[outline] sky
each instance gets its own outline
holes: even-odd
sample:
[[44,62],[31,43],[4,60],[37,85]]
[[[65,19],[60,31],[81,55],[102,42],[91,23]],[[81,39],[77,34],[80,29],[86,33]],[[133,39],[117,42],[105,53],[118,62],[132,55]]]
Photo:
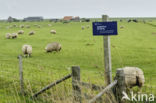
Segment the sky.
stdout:
[[106,14],[110,17],[156,17],[156,0],[0,0],[0,19],[7,19],[9,15],[15,18],[21,19],[25,17],[32,16],[42,16],[45,18],[62,18],[65,16],[76,16],[92,18],[98,18],[102,16],[100,15]]

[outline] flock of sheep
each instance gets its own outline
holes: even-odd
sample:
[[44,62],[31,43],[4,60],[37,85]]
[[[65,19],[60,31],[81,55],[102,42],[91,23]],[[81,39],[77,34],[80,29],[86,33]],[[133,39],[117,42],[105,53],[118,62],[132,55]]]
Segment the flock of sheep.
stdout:
[[[45,47],[45,51],[48,52],[53,52],[54,51],[59,52],[61,49],[62,48],[60,43],[56,42],[54,42],[47,44],[47,46]],[[24,44],[22,47],[22,51],[24,55],[24,57],[30,57],[32,53],[32,46],[27,44]],[[5,37],[7,38],[5,39],[14,39],[18,37],[18,35],[20,35],[24,34],[24,31],[22,30],[20,30],[16,33],[7,33]],[[25,25],[20,25],[20,28],[25,28],[23,27],[30,28],[30,26],[29,25],[23,26]],[[29,35],[34,35],[35,33],[35,31],[31,31],[30,30]],[[52,34],[56,34],[56,30],[51,30],[50,33]],[[36,26],[39,28],[42,26],[39,25],[33,25]],[[17,25],[13,25],[13,27],[17,27]],[[48,26],[51,26],[51,24],[48,24]]]
[[[134,86],[137,86],[142,87],[144,84],[145,80],[144,75],[142,70],[136,67],[125,67],[124,69],[123,67],[125,78],[125,83],[128,89],[129,86],[130,88]],[[56,42],[52,42],[52,43],[47,44],[45,48],[46,53],[47,52],[51,52],[55,51],[58,52],[60,51],[62,47],[60,43]],[[24,57],[30,57],[32,53],[32,46],[27,44],[24,44],[22,47],[22,51],[24,55]],[[12,39],[10,38],[14,39],[18,37],[18,35],[24,34],[24,31],[23,30],[19,30],[18,33],[7,33],[6,36],[7,39]],[[87,29],[91,27],[88,25],[86,26],[81,26],[81,28],[83,31],[86,27]],[[50,33],[52,34],[56,34],[56,30],[51,30]],[[36,32],[33,31],[29,32],[29,35],[34,35],[35,33]],[[21,25],[20,28],[24,28],[24,25]],[[120,28],[124,28],[122,25]],[[27,28],[31,26],[26,26]],[[48,26],[51,26],[49,23]],[[39,26],[35,25],[38,27],[41,27]]]
[[[56,42],[54,42],[47,44],[47,46],[45,47],[45,51],[48,52],[53,52],[54,51],[59,52],[60,51],[62,47],[60,43]],[[24,57],[30,57],[32,53],[32,46],[27,44],[24,44],[22,47],[22,51],[24,55]],[[6,39],[14,39],[18,37],[18,35],[20,35],[24,34],[24,31],[22,30],[20,30],[16,33],[7,33],[6,35]],[[18,27],[23,28],[30,28],[30,25],[21,25]],[[90,25],[86,25],[88,26],[81,26],[81,29],[84,30],[85,28],[89,29],[90,27]],[[31,31],[30,30],[29,35],[34,35],[35,33],[35,31]],[[52,34],[56,34],[56,30],[51,30],[50,33]],[[33,25],[39,28],[42,26],[35,24]],[[12,27],[17,27],[17,26],[15,23],[13,26],[9,26]],[[53,25],[49,24],[47,25],[51,27]]]

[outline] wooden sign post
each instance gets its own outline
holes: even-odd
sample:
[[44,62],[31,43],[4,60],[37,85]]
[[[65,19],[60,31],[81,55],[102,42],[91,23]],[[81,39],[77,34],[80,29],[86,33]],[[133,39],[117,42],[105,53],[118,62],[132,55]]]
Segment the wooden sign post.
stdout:
[[[107,35],[103,37],[104,45],[104,63],[105,67],[104,65],[105,69],[105,76],[107,85],[110,84],[111,84],[112,80],[112,74],[111,59],[111,55],[110,40],[110,36]],[[108,20],[108,16],[106,15],[102,15],[102,20],[103,22],[107,22]]]
[[110,47],[111,49],[110,44],[110,35],[115,35],[119,34],[117,32],[117,22],[115,21],[111,22],[113,21],[108,21],[108,16],[106,15],[102,15],[102,22],[93,22],[93,35],[96,36],[104,36],[103,39],[104,43],[103,41],[104,45],[104,61],[105,73],[105,77],[107,85],[108,85],[112,83],[112,75],[111,60],[111,52]]

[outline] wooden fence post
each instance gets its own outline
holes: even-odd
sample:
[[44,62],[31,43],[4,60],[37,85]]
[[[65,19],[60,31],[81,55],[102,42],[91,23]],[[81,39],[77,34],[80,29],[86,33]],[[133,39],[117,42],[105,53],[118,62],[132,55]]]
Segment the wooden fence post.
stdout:
[[[111,84],[112,82],[112,74],[111,59],[111,52],[110,47],[111,49],[110,44],[110,37],[106,35],[106,36],[103,37],[104,45],[104,58],[105,72],[105,78],[107,85]],[[106,15],[102,15],[102,21],[104,22],[108,21],[108,16]]]
[[115,90],[116,88],[115,92],[116,91],[115,95],[116,93],[116,98],[119,103],[124,103],[126,102],[122,100],[123,94],[123,90],[126,94],[125,78],[125,77],[123,69],[117,69],[116,75],[115,79],[116,78],[118,82],[117,83]]
[[72,66],[72,85],[73,91],[74,101],[80,102],[81,103],[81,94],[80,81],[80,67],[78,66]]
[[20,55],[18,56],[19,62],[19,73],[20,79],[19,77],[20,81],[20,84],[21,94],[24,94],[24,88],[23,77],[23,73],[22,60],[22,56]]

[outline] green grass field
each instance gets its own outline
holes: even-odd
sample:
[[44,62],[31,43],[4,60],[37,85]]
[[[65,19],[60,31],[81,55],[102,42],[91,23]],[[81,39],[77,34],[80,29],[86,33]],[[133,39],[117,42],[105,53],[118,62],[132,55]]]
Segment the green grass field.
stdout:
[[[51,103],[51,101],[59,103],[64,100],[68,100],[72,94],[71,83],[71,79],[68,80],[51,89],[45,93],[39,96],[39,98],[35,101],[29,99],[33,94],[48,84],[70,73],[71,73],[70,66],[76,65],[80,66],[81,70],[81,80],[86,82],[93,83],[100,85],[105,85],[104,78],[103,47],[103,36],[96,36],[96,37],[92,35],[92,23],[78,22],[72,22],[65,24],[60,22],[56,23],[51,23],[47,21],[48,22],[25,22],[11,23],[1,22],[0,25],[0,103]],[[122,22],[118,22],[118,36],[111,36],[111,46],[112,64],[113,78],[115,75],[117,68],[121,68],[127,66],[132,66],[141,68],[144,72],[146,81],[142,92],[149,93],[154,93],[156,96],[156,31],[156,27],[146,24],[140,22],[138,23],[128,23],[124,21]],[[19,93],[20,89],[19,82],[19,72],[18,61],[17,56],[22,53],[21,49],[23,44],[28,44],[32,45],[33,49],[32,58],[23,58],[24,79],[26,96],[21,96]],[[46,53],[44,49],[47,44],[54,41],[61,43],[63,49],[58,53]],[[18,30],[24,30],[24,35],[19,35],[17,39],[6,39],[5,36],[6,33],[11,33],[18,32]],[[22,24],[32,26],[29,28],[18,28]],[[49,34],[52,29],[56,30],[56,35]],[[28,33],[33,30],[35,31],[35,35],[29,36]],[[90,25],[89,29],[85,28],[84,30],[81,30],[81,26],[86,26]],[[7,29],[7,27],[14,24],[18,25],[18,27],[14,27]],[[34,23],[35,24],[41,25],[41,28],[34,27]],[[156,24],[156,19],[149,23]],[[124,26],[124,28],[120,30],[120,26]],[[50,28],[48,24],[53,24]],[[85,92],[86,90],[82,91]]]

